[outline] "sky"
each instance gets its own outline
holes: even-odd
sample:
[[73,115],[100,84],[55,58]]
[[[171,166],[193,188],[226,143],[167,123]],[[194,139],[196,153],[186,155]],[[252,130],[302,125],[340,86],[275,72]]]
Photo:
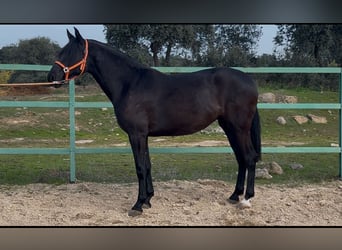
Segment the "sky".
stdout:
[[[8,25],[0,24],[0,48],[13,44],[17,44],[19,40],[26,39],[31,39],[39,36],[42,37],[48,37],[53,41],[57,43],[62,47],[67,43],[68,39],[66,33],[66,28],[73,33],[73,27],[77,27],[81,34],[85,38],[94,39],[102,42],[106,42],[105,37],[103,30],[104,29],[103,25],[35,25]],[[259,46],[257,50],[257,55],[268,54],[272,54],[274,47],[273,42],[273,38],[275,37],[277,29],[276,25],[262,25],[263,36],[261,38],[259,42]]]

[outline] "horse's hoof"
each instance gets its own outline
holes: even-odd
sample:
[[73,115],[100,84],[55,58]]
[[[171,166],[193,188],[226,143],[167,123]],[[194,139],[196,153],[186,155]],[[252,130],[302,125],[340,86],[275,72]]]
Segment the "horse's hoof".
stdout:
[[152,207],[151,203],[149,201],[148,203],[144,203],[142,206],[143,209],[148,209]]
[[238,208],[242,209],[251,208],[251,206],[250,199],[246,200],[247,199],[243,199],[238,205]]
[[128,211],[128,216],[133,217],[140,216],[141,215],[143,211],[141,210],[142,211],[132,209]]
[[235,200],[230,198],[227,200],[230,204],[238,204],[239,202],[239,200]]

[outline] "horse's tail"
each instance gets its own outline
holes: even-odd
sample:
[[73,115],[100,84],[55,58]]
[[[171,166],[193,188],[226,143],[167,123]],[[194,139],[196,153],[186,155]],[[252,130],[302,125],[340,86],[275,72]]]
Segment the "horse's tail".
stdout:
[[257,161],[261,160],[261,129],[259,115],[258,110],[257,108],[252,121],[251,132],[251,137],[252,143],[257,154],[257,157],[254,159]]

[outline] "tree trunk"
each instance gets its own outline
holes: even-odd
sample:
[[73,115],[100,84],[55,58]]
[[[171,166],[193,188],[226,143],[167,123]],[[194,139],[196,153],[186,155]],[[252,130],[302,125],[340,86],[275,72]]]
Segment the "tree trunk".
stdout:
[[158,54],[161,48],[160,44],[157,42],[151,42],[150,47],[151,51],[152,51],[154,66],[157,67],[159,66],[159,61]]
[[166,52],[165,61],[166,66],[170,66],[170,57],[172,46],[172,44],[170,43],[168,43]]

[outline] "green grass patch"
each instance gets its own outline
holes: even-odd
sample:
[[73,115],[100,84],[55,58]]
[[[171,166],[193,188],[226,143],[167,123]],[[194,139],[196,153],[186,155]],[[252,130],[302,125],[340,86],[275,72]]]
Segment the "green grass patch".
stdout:
[[69,161],[68,157],[64,156],[48,155],[0,155],[0,160],[1,164],[0,171],[0,185],[6,184],[21,185],[33,183],[39,183],[60,184],[68,182],[69,178]]
[[[165,181],[174,179],[181,180],[214,179],[226,181],[230,183],[235,183],[238,169],[234,156],[231,154],[151,154],[152,168],[153,181]],[[58,156],[52,155],[24,155],[19,157],[11,155],[1,155],[0,184],[18,184],[41,183],[59,184],[68,182],[69,178],[69,159],[67,155]],[[273,183],[293,185],[299,185],[307,183],[319,183],[336,180],[338,179],[338,156],[334,154],[263,154],[263,161],[276,161],[283,167],[284,175],[273,175],[273,179],[265,180],[257,179],[255,183],[262,184],[269,184]],[[76,156],[76,165],[77,181],[85,181],[107,183],[128,183],[137,182],[133,157],[131,154],[84,154]],[[303,169],[293,170],[289,167],[291,163],[301,163],[304,167]]]

